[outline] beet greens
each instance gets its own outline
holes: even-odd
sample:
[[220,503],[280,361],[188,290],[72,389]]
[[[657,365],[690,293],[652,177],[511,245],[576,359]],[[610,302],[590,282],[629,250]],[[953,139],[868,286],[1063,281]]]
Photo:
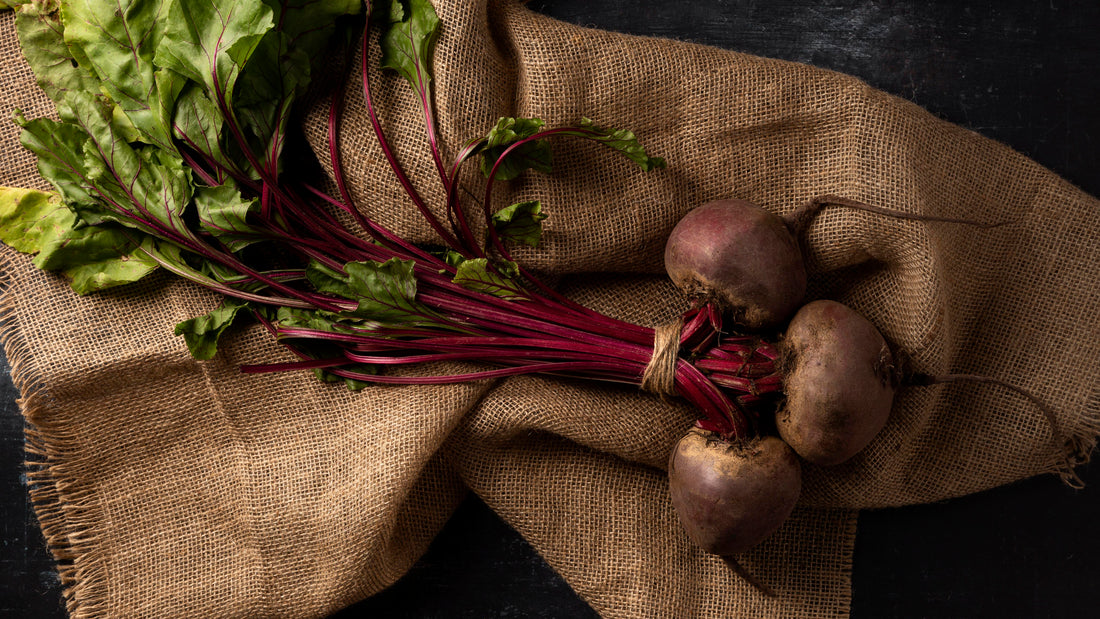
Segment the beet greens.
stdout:
[[[52,194],[3,189],[0,238],[22,251],[35,254],[38,267],[65,272],[80,294],[134,281],[160,268],[224,295],[222,306],[175,326],[196,359],[213,358],[219,340],[234,322],[255,318],[297,358],[293,361],[243,367],[244,372],[311,370],[321,378],[359,388],[371,383],[434,384],[540,373],[632,384],[683,397],[702,411],[701,427],[728,436],[752,436],[759,406],[775,400],[781,387],[773,344],[723,330],[722,317],[711,305],[693,307],[663,347],[671,350],[659,388],[651,386],[656,330],[607,317],[564,297],[510,257],[510,244],[538,245],[547,211],[535,200],[493,210],[493,184],[524,174],[552,172],[552,139],[588,139],[604,145],[648,171],[666,164],[648,154],[633,134],[582,119],[574,126],[548,128],[536,118],[502,118],[483,136],[465,142],[452,162],[444,162],[433,118],[430,63],[441,23],[427,0],[359,4],[351,1],[270,3],[254,0],[173,1],[137,0],[122,12],[82,2],[26,4],[16,20],[26,55],[42,88],[56,104],[61,121],[17,117],[24,145],[38,156],[40,173],[57,189]],[[360,45],[359,70],[369,119],[397,182],[438,237],[440,247],[420,247],[401,238],[357,209],[341,167],[339,144],[340,93],[334,94],[329,114],[329,156],[337,192],[332,196],[283,169],[283,154],[296,107],[331,42],[345,43],[380,26],[381,68],[401,74],[417,96],[431,156],[447,199],[438,218],[399,164],[382,129],[372,99],[367,44]],[[472,361],[482,366],[455,374],[404,376],[385,371],[391,367],[439,361]],[[459,180],[460,168],[475,158],[485,178],[475,210],[469,213]]]

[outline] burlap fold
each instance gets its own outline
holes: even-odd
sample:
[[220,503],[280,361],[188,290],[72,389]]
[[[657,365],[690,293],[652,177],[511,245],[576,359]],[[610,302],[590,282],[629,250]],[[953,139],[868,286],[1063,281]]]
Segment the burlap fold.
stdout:
[[[969,493],[1063,467],[1067,452],[1051,447],[1052,430],[1037,409],[1008,390],[966,384],[903,389],[888,427],[863,455],[837,469],[806,468],[805,496],[791,521],[741,562],[781,595],[765,599],[687,542],[669,505],[663,469],[670,446],[694,419],[686,406],[626,388],[535,377],[441,387],[381,387],[353,393],[303,374],[239,375],[236,365],[288,358],[260,329],[239,330],[212,362],[193,362],[170,326],[212,307],[214,296],[166,277],[87,298],[76,297],[59,278],[35,271],[25,257],[3,251],[3,341],[29,422],[35,507],[64,579],[73,617],[322,616],[390,585],[415,561],[469,487],[526,537],[581,596],[607,617],[844,617],[848,611],[856,509],[930,501]],[[559,275],[565,292],[602,311],[654,326],[675,317],[685,303],[660,274],[663,239],[683,212],[711,198],[737,196],[785,213],[815,195],[830,193],[913,212],[1010,223],[991,229],[895,220],[837,209],[825,210],[808,232],[814,296],[837,298],[864,313],[926,373],[965,372],[996,376],[1037,393],[1057,411],[1060,426],[1081,454],[1091,450],[1100,427],[1100,203],[1021,155],[842,74],[685,43],[601,32],[556,22],[511,2],[436,0],[443,26],[434,62],[438,124],[446,153],[505,115],[537,116],[556,126],[589,117],[601,124],[631,128],[670,168],[647,174],[592,144],[563,140],[555,144],[556,171],[500,186],[499,200],[539,199],[550,213],[543,246],[516,254],[525,263]],[[341,146],[357,202],[376,219],[417,240],[431,239],[384,164],[366,121],[360,90],[351,85]],[[415,103],[397,78],[375,74],[376,103],[397,151],[426,198],[442,204]],[[2,22],[0,107],[43,116],[50,108],[16,54],[10,14]],[[42,187],[12,125],[3,125],[0,184]],[[322,111],[305,123],[314,148],[324,149]]]

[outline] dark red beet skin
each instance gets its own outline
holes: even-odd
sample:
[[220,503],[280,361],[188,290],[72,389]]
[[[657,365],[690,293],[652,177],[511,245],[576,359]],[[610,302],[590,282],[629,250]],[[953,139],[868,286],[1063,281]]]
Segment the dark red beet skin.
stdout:
[[782,218],[747,201],[728,199],[710,202],[688,212],[674,228],[667,240],[664,259],[667,273],[673,282],[689,296],[718,306],[731,314],[735,322],[750,328],[772,327],[781,324],[795,312],[805,296],[807,278],[800,247]]
[[817,465],[834,465],[848,460],[871,442],[884,426],[892,408],[894,393],[894,358],[885,340],[876,327],[858,313],[844,305],[831,300],[818,300],[806,305],[793,317],[782,342],[785,402],[776,419],[779,435],[804,459]]
[[787,518],[795,506],[801,489],[801,469],[797,456],[783,441],[774,437],[757,438],[742,444],[727,442],[718,438],[712,433],[694,428],[677,443],[670,456],[669,467],[669,484],[672,502],[679,519],[691,540],[707,552],[723,556],[745,552],[772,534]]

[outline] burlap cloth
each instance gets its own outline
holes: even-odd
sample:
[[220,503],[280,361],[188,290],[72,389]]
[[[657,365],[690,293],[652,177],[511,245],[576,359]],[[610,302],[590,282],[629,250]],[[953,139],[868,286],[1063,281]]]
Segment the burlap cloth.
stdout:
[[[691,410],[634,391],[544,378],[438,387],[379,387],[353,393],[302,374],[239,375],[237,365],[287,356],[259,329],[238,331],[215,361],[193,362],[170,326],[212,307],[214,296],[166,278],[80,299],[59,278],[34,271],[24,257],[3,253],[5,346],[30,427],[33,492],[41,524],[59,564],[73,617],[322,616],[386,587],[411,567],[469,487],[524,536],[585,600],[607,617],[842,617],[848,614],[856,509],[939,500],[1057,469],[1065,456],[1051,446],[1051,429],[1034,407],[1002,388],[964,384],[903,390],[887,428],[861,457],[836,469],[806,467],[804,499],[789,523],[741,562],[780,594],[771,600],[746,587],[718,560],[695,551],[682,533],[670,506],[663,469],[672,442],[693,422]],[[543,246],[518,256],[532,265],[561,273],[563,290],[606,312],[655,325],[686,306],[660,275],[663,239],[683,212],[709,199],[738,195],[784,213],[815,194],[834,193],[903,210],[1013,223],[992,229],[908,222],[833,209],[822,214],[808,234],[814,296],[835,297],[863,312],[924,371],[991,374],[1032,390],[1058,410],[1060,424],[1082,452],[1090,451],[1099,428],[1100,203],[1016,152],[840,74],[696,45],[601,32],[559,23],[511,3],[438,0],[444,26],[435,58],[437,118],[447,152],[503,115],[539,116],[554,126],[589,116],[599,123],[632,128],[670,167],[648,175],[589,143],[557,142],[555,173],[514,182],[499,198],[538,197],[551,213]],[[361,95],[354,86],[348,93],[343,153],[361,206],[402,233],[427,238],[382,160],[364,119]],[[376,82],[382,120],[422,192],[440,198],[414,104],[396,79]],[[30,118],[50,112],[18,57],[9,14],[2,22],[0,110],[22,107]],[[2,124],[0,184],[43,187],[11,124]],[[315,144],[322,133],[316,116],[306,124]]]

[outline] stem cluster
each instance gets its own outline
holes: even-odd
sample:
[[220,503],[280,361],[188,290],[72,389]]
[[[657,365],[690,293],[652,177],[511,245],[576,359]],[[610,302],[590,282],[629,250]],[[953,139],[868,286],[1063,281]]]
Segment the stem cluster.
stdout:
[[[431,252],[407,242],[361,212],[355,205],[341,165],[339,139],[341,105],[338,93],[329,110],[328,145],[338,196],[331,196],[311,186],[296,187],[269,167],[257,166],[262,172],[255,182],[208,159],[203,164],[210,176],[228,174],[264,198],[257,226],[267,238],[343,274],[346,262],[413,261],[416,281],[415,305],[424,309],[416,326],[340,323],[337,328],[303,326],[256,312],[267,329],[299,359],[294,362],[246,366],[244,372],[320,369],[335,377],[368,383],[437,384],[537,373],[638,385],[653,355],[656,330],[606,316],[571,301],[517,264],[517,277],[500,277],[507,294],[494,294],[456,283],[456,265],[441,252]],[[777,398],[782,382],[775,369],[776,349],[771,343],[723,331],[721,314],[711,305],[703,305],[686,312],[678,336],[673,392],[696,406],[702,414],[701,426],[729,437],[747,437],[755,427],[758,408]],[[504,275],[499,265],[511,262],[510,254],[491,221],[495,177],[507,158],[527,146],[552,137],[607,139],[607,133],[588,126],[551,128],[512,141],[497,157],[485,181],[481,211],[485,219],[486,239],[478,243],[459,196],[459,168],[486,146],[485,137],[466,142],[449,168],[443,162],[427,97],[420,98],[431,154],[447,197],[445,222],[438,218],[404,172],[384,134],[373,102],[364,44],[360,69],[366,111],[382,152],[400,185],[445,246],[464,260],[485,259],[489,270]],[[355,309],[348,300],[309,289],[305,278],[284,270],[282,279],[239,267],[235,260],[224,263],[282,296],[268,302],[337,313]],[[473,361],[492,367],[457,373],[411,376],[386,374],[387,367],[445,361]],[[351,232],[330,212],[333,208],[348,215],[360,230]]]

